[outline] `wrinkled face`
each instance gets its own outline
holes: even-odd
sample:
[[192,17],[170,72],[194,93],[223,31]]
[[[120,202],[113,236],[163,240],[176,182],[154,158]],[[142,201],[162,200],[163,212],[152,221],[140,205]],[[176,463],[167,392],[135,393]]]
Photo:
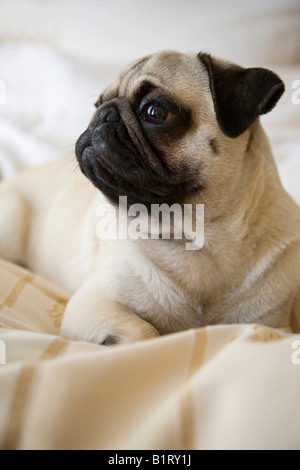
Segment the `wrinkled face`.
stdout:
[[129,205],[134,204],[202,202],[201,196],[205,195],[210,203],[211,215],[215,211],[225,213],[235,197],[240,197],[241,187],[256,179],[251,168],[256,165],[251,147],[254,143],[253,134],[257,128],[255,121],[260,115],[271,111],[284,91],[284,84],[276,74],[264,68],[244,68],[212,57],[205,53],[188,54],[166,51],[142,59],[124,71],[114,85],[103,93],[97,103],[97,109],[88,128],[80,137],[76,145],[76,155],[82,172],[113,202],[118,202],[119,196],[127,196]]
[[97,109],[88,128],[79,138],[76,147],[76,155],[83,173],[113,202],[117,202],[120,196],[128,196],[128,205],[138,202],[145,204],[183,202],[186,198],[200,191],[203,183],[201,176],[202,172],[199,145],[204,153],[212,153],[214,149],[214,141],[205,137],[201,138],[197,133],[199,123],[207,121],[212,112],[207,78],[196,55],[190,56],[177,53],[160,53],[141,60],[123,72],[119,78],[118,82],[104,92],[96,104]]

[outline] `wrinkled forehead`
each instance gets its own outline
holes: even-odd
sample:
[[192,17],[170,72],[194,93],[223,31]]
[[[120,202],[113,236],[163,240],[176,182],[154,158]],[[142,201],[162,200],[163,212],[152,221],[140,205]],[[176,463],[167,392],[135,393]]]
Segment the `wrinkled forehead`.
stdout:
[[195,96],[209,90],[209,86],[205,69],[195,54],[184,54],[176,52],[165,51],[160,53],[145,57],[128,66],[120,75],[117,81],[103,93],[103,99],[108,100],[118,97],[125,97],[131,100],[138,94],[143,87],[151,86],[156,87],[172,97],[177,99],[181,99],[185,105],[193,105]]

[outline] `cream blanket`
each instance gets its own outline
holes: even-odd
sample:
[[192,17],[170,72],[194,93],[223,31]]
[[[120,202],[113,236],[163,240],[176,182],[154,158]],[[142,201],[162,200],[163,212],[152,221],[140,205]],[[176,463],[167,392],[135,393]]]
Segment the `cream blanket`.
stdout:
[[[7,362],[0,366],[0,448],[5,449],[166,449],[170,450],[209,449],[300,449],[300,336],[256,325],[239,325],[215,326],[186,331],[139,343],[110,347],[78,342],[67,342],[58,336],[61,319],[68,295],[60,289],[20,267],[0,261],[0,362]],[[293,315],[294,328],[300,316],[300,301]]]

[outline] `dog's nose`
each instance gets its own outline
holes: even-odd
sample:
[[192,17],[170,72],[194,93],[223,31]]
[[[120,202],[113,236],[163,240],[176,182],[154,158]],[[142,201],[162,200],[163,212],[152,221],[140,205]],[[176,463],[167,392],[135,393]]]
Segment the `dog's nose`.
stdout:
[[120,116],[117,109],[114,107],[107,107],[109,108],[104,108],[100,113],[99,117],[99,121],[101,124],[107,122],[119,122],[120,120]]

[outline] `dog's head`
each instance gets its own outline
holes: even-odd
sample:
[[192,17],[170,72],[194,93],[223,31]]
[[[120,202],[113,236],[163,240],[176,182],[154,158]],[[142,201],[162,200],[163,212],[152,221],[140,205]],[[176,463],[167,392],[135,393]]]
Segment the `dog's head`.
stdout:
[[76,155],[82,172],[113,202],[117,202],[120,196],[127,196],[129,205],[138,202],[148,205],[152,203],[196,202],[202,191],[219,198],[237,180],[245,153],[251,139],[251,131],[260,115],[268,112],[274,107],[284,90],[284,85],[277,75],[263,68],[244,68],[216,59],[205,53],[188,54],[166,51],[143,58],[126,69],[113,86],[103,92],[96,104],[97,109],[88,128],[79,138],[76,145]]

